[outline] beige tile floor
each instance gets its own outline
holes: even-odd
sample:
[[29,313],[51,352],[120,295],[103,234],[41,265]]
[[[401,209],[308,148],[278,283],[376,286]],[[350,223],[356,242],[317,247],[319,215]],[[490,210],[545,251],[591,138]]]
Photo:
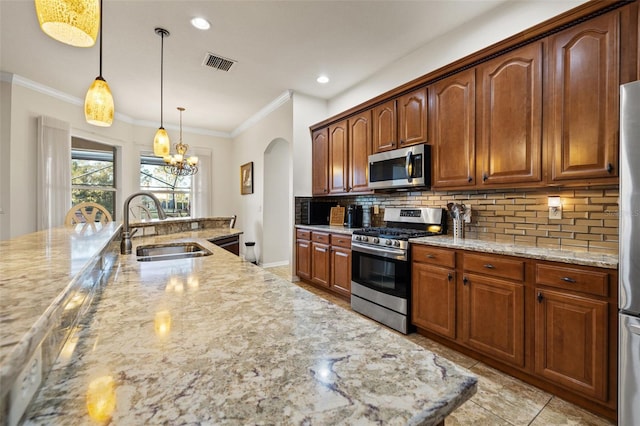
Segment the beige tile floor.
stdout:
[[[413,342],[468,369],[478,376],[479,380],[478,390],[476,394],[447,418],[445,425],[527,425],[536,426],[559,425],[612,425],[613,423],[537,388],[511,377],[467,356],[455,351],[416,333],[405,336]],[[350,309],[349,304],[341,299],[304,283],[296,282],[296,284],[346,309]],[[269,268],[269,271],[289,281],[293,279],[289,266]]]

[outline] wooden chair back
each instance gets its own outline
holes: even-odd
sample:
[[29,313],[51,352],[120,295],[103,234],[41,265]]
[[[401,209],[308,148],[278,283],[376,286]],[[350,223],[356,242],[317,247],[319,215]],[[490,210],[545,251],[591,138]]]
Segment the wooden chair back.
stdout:
[[79,223],[92,223],[96,222],[105,223],[110,222],[113,220],[111,215],[105,207],[99,204],[91,202],[83,202],[72,207],[67,213],[65,220],[65,225],[75,225]]

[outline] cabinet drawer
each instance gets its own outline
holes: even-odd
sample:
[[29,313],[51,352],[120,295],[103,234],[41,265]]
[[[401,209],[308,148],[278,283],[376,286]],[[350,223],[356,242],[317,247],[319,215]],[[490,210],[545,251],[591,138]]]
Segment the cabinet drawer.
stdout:
[[514,280],[523,281],[524,277],[525,262],[523,261],[508,259],[497,256],[498,255],[490,256],[464,253],[464,270],[489,275],[495,277],[505,278]]
[[326,244],[330,244],[330,234],[326,233],[312,232],[312,241]]
[[297,239],[301,239],[310,240],[311,236],[311,231],[307,230],[305,230],[297,229],[296,234]]
[[608,296],[609,273],[564,266],[546,264],[536,264],[536,283],[539,284],[576,291],[588,293],[600,296]]
[[412,245],[412,260],[416,262],[427,263],[442,266],[449,268],[455,268],[455,251],[437,248],[429,246],[419,245]]
[[331,244],[334,246],[346,248],[351,248],[351,239],[349,235],[336,234],[332,234],[331,239]]

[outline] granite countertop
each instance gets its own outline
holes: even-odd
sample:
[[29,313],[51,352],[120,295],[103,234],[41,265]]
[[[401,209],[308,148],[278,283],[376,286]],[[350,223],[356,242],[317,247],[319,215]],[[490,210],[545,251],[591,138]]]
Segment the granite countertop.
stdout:
[[119,424],[399,424],[436,424],[475,393],[477,384],[474,375],[407,340],[393,331],[316,296],[208,242],[199,232],[133,239],[133,245],[193,240],[213,252],[212,256],[156,262],[137,262],[135,256],[120,255],[114,273],[68,342],[27,415],[27,424],[94,424],[92,418]]
[[604,254],[566,249],[549,248],[525,245],[523,244],[513,244],[466,238],[456,239],[451,236],[430,236],[421,238],[409,239],[411,243],[488,253],[507,255],[542,260],[614,269],[618,268],[618,256],[613,254]]
[[119,223],[112,222],[105,225],[98,224],[56,228],[37,232],[9,240],[0,241],[0,332],[0,383],[7,384],[17,375],[16,368],[27,361],[34,348],[49,330],[55,320],[53,313],[58,304],[63,302],[65,293],[72,287],[74,279],[85,269],[92,259],[108,245],[120,227]]
[[296,224],[295,227],[298,228],[307,229],[324,232],[338,233],[343,234],[351,235],[354,231],[363,228],[349,228],[344,226],[328,225],[308,225]]

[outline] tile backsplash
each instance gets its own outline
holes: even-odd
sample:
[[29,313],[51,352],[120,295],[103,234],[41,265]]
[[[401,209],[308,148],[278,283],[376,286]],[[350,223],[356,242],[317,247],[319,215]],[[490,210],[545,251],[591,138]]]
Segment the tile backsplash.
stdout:
[[[472,208],[472,222],[465,225],[465,237],[484,240],[535,245],[543,247],[558,248],[562,247],[593,252],[618,253],[618,185],[601,188],[525,189],[458,192],[454,191],[442,192],[427,191],[417,192],[402,192],[342,197],[323,197],[322,201],[332,201],[339,205],[358,204],[364,207],[363,226],[382,226],[384,207],[396,207],[413,206],[446,208],[448,202],[464,203]],[[559,196],[562,204],[562,219],[549,219],[548,196]],[[310,198],[296,197],[296,223],[300,223],[300,201]],[[378,206],[380,212],[374,215],[374,206]],[[452,231],[451,219],[449,219],[449,235]]]

